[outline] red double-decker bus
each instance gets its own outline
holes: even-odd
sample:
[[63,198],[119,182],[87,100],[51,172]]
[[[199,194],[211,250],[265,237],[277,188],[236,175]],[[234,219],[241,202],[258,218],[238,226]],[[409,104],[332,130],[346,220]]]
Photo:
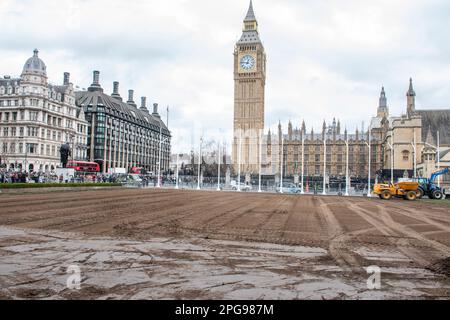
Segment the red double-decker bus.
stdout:
[[76,172],[93,173],[99,173],[100,171],[100,165],[97,163],[93,162],[73,161],[69,161],[67,165],[67,169],[68,168],[74,169]]

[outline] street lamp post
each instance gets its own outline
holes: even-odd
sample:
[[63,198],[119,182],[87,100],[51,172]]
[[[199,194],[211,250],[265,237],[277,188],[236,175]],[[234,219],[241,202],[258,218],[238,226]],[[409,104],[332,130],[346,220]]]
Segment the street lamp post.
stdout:
[[160,126],[160,135],[159,152],[158,170],[158,183],[157,187],[160,188],[161,188],[161,166],[162,148],[162,144],[168,140],[170,138],[168,137],[163,140],[162,137],[162,126]]
[[175,187],[178,191],[179,187],[179,153],[177,153],[176,164],[176,171],[177,169],[176,176],[176,187]]
[[345,196],[349,196],[349,184],[350,186],[349,177],[349,144],[348,137],[346,141],[345,140],[346,148],[346,189]]
[[304,148],[305,138],[303,135],[302,140],[302,167],[301,184],[301,194],[304,194],[304,163]]
[[413,165],[413,173],[414,177],[417,177],[417,152],[416,139],[416,135],[414,132],[414,139],[412,143],[411,144],[414,152]]
[[198,183],[197,190],[201,190],[200,182],[201,172],[202,153],[202,148],[203,138],[202,136],[200,139],[199,151],[198,168]]
[[391,163],[391,184],[394,184],[394,160],[393,155],[394,157],[394,152],[393,145],[391,143],[387,142],[388,145],[390,149]]
[[366,145],[368,146],[368,157],[369,155],[368,164],[368,192],[367,197],[371,197],[372,196],[371,193],[371,146],[370,135],[370,131],[369,134],[369,140],[368,144],[366,141]]
[[323,181],[323,195],[326,195],[326,171],[327,157],[327,153],[326,136],[324,139],[324,164]]

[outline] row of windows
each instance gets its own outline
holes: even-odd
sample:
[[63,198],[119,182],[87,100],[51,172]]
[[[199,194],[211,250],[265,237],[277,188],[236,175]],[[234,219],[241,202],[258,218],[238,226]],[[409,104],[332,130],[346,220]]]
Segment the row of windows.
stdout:
[[[41,129],[41,134],[39,137],[39,129],[36,127],[4,127],[1,131],[3,137],[25,137],[25,133],[27,137],[35,137],[46,138],[47,140],[51,140],[61,142],[69,142],[72,140],[70,135],[68,133],[64,133],[64,141],[63,138],[63,133],[59,131],[56,131],[48,129]],[[85,143],[85,139],[80,136],[76,136],[76,143]]]
[[75,107],[63,107],[46,102],[45,100],[36,99],[32,99],[28,99],[0,100],[0,107],[20,107],[24,106],[41,107],[56,112],[66,114],[70,116],[75,116]]
[[47,95],[48,98],[62,102],[63,102],[64,95],[48,89],[40,87],[29,87],[25,86],[21,87],[17,86],[15,87],[7,86],[9,87],[0,86],[0,95],[9,94],[7,95],[29,94],[36,94]]
[[[18,114],[20,120],[25,120],[25,112],[23,111],[18,112],[0,112],[0,121],[7,122],[11,121],[15,123],[18,119]],[[43,122],[45,122],[49,125],[56,127],[63,127],[63,119],[61,118],[53,117],[44,113],[42,117]],[[27,120],[37,122],[39,113],[36,111],[29,111]],[[81,133],[85,133],[87,126],[85,125],[77,124],[77,132]],[[66,122],[66,128],[73,129],[73,120],[67,119]]]
[[10,142],[12,143],[3,142],[1,151],[5,154],[17,154],[15,153],[21,154],[34,155],[51,156],[55,157],[55,156],[59,155],[59,147],[54,145],[46,145],[42,144],[40,145],[36,144],[20,143]]
[[[106,110],[106,114],[114,116],[114,118],[106,117],[105,123],[115,125],[120,125],[124,124],[127,128],[135,127],[138,129],[146,130],[150,130],[158,132],[160,131],[160,127],[150,123],[148,119],[144,117],[145,121],[132,116],[126,113],[117,111],[117,110],[110,108],[106,108],[106,109],[102,106],[97,106],[97,112],[98,110],[97,119],[100,115],[100,119],[104,119],[104,113]],[[92,106],[88,106],[86,109],[86,118],[88,122],[93,122],[91,121],[93,113],[90,113],[94,110]],[[163,134],[167,134],[167,130],[163,130]]]

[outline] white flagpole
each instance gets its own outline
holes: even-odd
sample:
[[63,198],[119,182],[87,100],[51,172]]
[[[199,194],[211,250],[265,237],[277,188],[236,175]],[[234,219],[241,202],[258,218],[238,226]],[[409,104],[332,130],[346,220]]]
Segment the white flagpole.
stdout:
[[218,186],[217,191],[220,191],[220,181],[221,171],[220,173],[221,169],[221,153],[220,148],[221,146],[219,141],[218,146],[218,159],[219,157],[218,162]]
[[281,154],[281,178],[280,189],[280,193],[283,193],[283,174],[284,158],[284,138],[282,135],[282,139]]
[[304,194],[304,147],[305,137],[302,137],[302,168],[301,185],[301,194]]
[[346,146],[346,181],[346,191],[345,196],[349,196],[349,188],[350,184],[349,179],[349,144],[348,137],[346,141],[345,140]]
[[177,160],[176,171],[177,169],[176,178],[176,189],[179,189],[179,153],[177,153]]
[[199,190],[201,189],[200,184],[201,169],[202,155],[202,137],[200,140],[199,152],[198,167],[198,183],[197,190]]
[[241,170],[242,146],[242,131],[240,128],[239,133],[239,149],[238,172],[238,186],[237,191],[240,192],[241,190]]
[[[437,163],[438,171],[440,171],[440,133],[438,130],[437,135]],[[438,186],[440,189],[441,185],[441,178],[439,175],[438,180]]]
[[259,187],[258,192],[261,193],[262,191],[261,187],[262,171],[262,148],[263,132],[264,134],[263,130],[261,130],[260,136],[259,140],[260,138],[259,162]]
[[324,143],[324,165],[323,188],[323,195],[326,195],[326,174],[327,156],[327,151],[326,138],[325,136]]

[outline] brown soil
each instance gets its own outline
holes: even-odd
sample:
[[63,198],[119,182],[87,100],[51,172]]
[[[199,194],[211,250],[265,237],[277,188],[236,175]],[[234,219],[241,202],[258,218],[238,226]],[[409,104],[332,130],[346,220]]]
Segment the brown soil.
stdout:
[[[346,298],[389,297],[401,298],[409,293],[415,297],[440,298],[448,299],[450,294],[449,270],[450,262],[450,207],[444,202],[410,202],[402,200],[383,201],[379,199],[220,192],[115,189],[74,192],[0,195],[0,226],[17,230],[0,236],[0,257],[6,257],[0,266],[9,270],[0,285],[6,289],[0,291],[0,298],[39,299],[54,298],[77,299],[118,298],[197,298],[274,298],[287,296],[270,294],[264,291],[266,278],[258,278],[261,283],[251,288],[254,273],[280,275],[280,284],[288,278],[294,281],[288,285],[275,284],[273,290],[287,290],[289,298],[314,298],[322,292],[334,292],[328,297],[337,298],[352,291],[325,289],[300,275],[306,271],[332,285],[335,278],[346,283],[358,280],[357,293]],[[35,266],[61,277],[65,271],[55,268],[63,261],[70,260],[71,250],[66,255],[60,245],[71,247],[71,242],[81,257],[72,262],[102,276],[102,270],[134,270],[134,266],[143,270],[153,279],[167,281],[167,285],[149,284],[145,278],[138,284],[127,284],[133,277],[108,289],[95,282],[96,276],[91,276],[92,283],[75,292],[62,289],[52,282],[45,286],[39,281],[51,281],[46,277],[40,278],[26,270],[14,272],[8,262],[13,256],[20,261],[26,257],[28,265],[43,255],[57,255],[59,262],[45,261]],[[383,268],[384,295],[365,295],[366,267],[375,265]],[[92,239],[112,239],[120,249],[104,248],[108,255],[98,254],[104,261],[96,264],[90,260],[99,249],[75,245],[79,241],[94,243]],[[175,242],[188,248],[198,244],[198,249],[160,250],[150,247],[151,252],[139,251],[148,242],[171,248]],[[319,248],[326,254],[315,257],[296,259],[296,251],[301,248]],[[196,270],[201,265],[199,280],[185,275],[184,265],[189,265]],[[210,279],[206,288],[201,280],[208,275],[210,269],[223,274],[221,279]],[[142,255],[146,259],[116,261],[113,257],[124,255]],[[303,292],[312,292],[308,295],[291,296],[293,288],[300,284]],[[239,281],[233,279],[245,273]],[[415,292],[407,289],[415,285]]]
[[0,225],[28,228],[38,228],[81,233],[98,236],[111,236],[143,240],[155,237],[177,237],[192,236],[212,239],[241,240],[281,244],[325,247],[340,266],[360,265],[365,263],[351,250],[354,243],[385,247],[396,247],[419,266],[424,267],[450,256],[450,211],[448,205],[395,200],[385,202],[378,199],[304,196],[265,194],[201,192],[166,190],[127,190],[119,189],[69,193],[22,195],[1,195]]

